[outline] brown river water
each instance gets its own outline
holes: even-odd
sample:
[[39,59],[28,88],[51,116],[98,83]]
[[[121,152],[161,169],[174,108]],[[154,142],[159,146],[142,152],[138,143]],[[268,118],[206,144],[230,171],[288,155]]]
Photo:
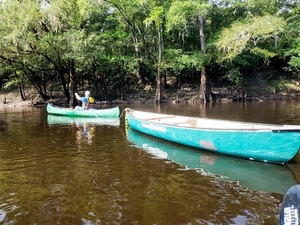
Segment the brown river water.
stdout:
[[[278,224],[280,205],[286,192],[289,187],[300,182],[300,160],[299,155],[288,165],[278,165],[218,155],[170,143],[143,135],[125,127],[124,115],[118,120],[100,121],[75,121],[68,118],[48,116],[45,107],[30,108],[0,109],[0,224],[36,225],[45,224],[75,225],[80,224],[205,224]],[[273,102],[241,103],[220,103],[204,105],[164,104],[159,106],[153,105],[120,105],[121,113],[125,107],[147,111],[213,118],[258,122],[285,124],[300,124],[300,102]]]

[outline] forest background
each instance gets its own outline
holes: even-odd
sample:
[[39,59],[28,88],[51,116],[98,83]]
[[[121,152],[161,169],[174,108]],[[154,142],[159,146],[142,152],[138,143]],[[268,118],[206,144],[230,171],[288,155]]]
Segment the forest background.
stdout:
[[90,90],[97,101],[111,101],[115,99],[125,99],[136,94],[141,95],[145,92],[153,93],[153,101],[157,103],[163,102],[168,92],[172,92],[177,100],[193,89],[197,96],[194,100],[207,102],[219,100],[223,95],[241,101],[258,98],[263,95],[276,95],[286,93],[295,98],[299,98],[300,60],[300,5],[298,0],[145,0],[0,0],[0,91],[18,91],[22,101],[28,99],[29,90],[34,90],[42,100],[49,100],[62,95],[67,104],[75,105],[74,93]]

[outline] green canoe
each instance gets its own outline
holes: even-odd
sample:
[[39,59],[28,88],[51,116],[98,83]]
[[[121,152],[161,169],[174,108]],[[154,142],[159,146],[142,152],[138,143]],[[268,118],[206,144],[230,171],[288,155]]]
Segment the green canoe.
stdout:
[[60,107],[52,105],[53,104],[48,104],[47,106],[47,110],[48,114],[64,116],[73,117],[80,117],[99,118],[114,118],[119,117],[120,112],[119,107],[108,108],[104,109],[96,109],[82,110],[78,110],[67,108]]

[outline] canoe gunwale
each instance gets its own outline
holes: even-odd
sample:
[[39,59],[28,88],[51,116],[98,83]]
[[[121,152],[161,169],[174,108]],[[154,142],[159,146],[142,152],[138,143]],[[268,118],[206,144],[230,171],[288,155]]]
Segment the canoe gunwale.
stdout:
[[[137,120],[154,124],[158,126],[163,126],[192,129],[200,130],[223,131],[231,131],[236,132],[241,131],[250,132],[248,131],[257,132],[277,132],[275,133],[284,132],[300,132],[300,125],[288,125],[270,124],[258,123],[235,121],[214,119],[186,116],[182,116],[145,112],[129,109],[131,110],[126,110],[129,114]],[[134,112],[157,115],[156,117],[147,118],[143,118],[135,116]],[[177,118],[184,118],[187,120],[183,122],[175,122]],[[202,122],[211,123],[213,124],[202,125],[200,124]],[[166,120],[173,120],[172,123]],[[223,123],[223,126],[219,125]]]

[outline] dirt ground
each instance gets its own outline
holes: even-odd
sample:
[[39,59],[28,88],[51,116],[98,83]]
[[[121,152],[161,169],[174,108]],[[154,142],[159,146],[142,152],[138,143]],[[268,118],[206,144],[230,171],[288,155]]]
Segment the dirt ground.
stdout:
[[32,98],[28,98],[28,100],[23,101],[21,98],[19,93],[17,92],[2,93],[4,92],[0,93],[0,107],[2,108],[6,108],[23,107],[29,107],[33,106],[34,103]]
[[[49,102],[53,102],[59,105],[64,105],[65,103],[64,97],[53,99],[48,100],[50,101],[45,101],[41,99],[37,92],[33,91],[26,91],[26,99],[27,100],[23,101],[18,91],[5,92],[0,91],[0,108],[28,107],[45,105]],[[193,88],[183,88],[180,90],[173,90],[169,89],[162,92],[162,103],[187,104],[197,104],[202,102],[199,98],[199,94],[197,89]],[[272,93],[248,93],[247,97],[247,101],[281,100],[293,100],[300,101],[300,88],[298,85],[296,90],[294,89],[274,94]],[[154,98],[155,90],[144,90],[137,93],[126,94],[126,100],[113,100],[112,102],[104,101],[99,101],[98,102],[96,98],[96,104],[122,104],[126,103],[131,104],[139,104],[152,103]],[[227,89],[216,89],[212,90],[216,102],[224,102],[241,101],[242,96],[241,93]]]

